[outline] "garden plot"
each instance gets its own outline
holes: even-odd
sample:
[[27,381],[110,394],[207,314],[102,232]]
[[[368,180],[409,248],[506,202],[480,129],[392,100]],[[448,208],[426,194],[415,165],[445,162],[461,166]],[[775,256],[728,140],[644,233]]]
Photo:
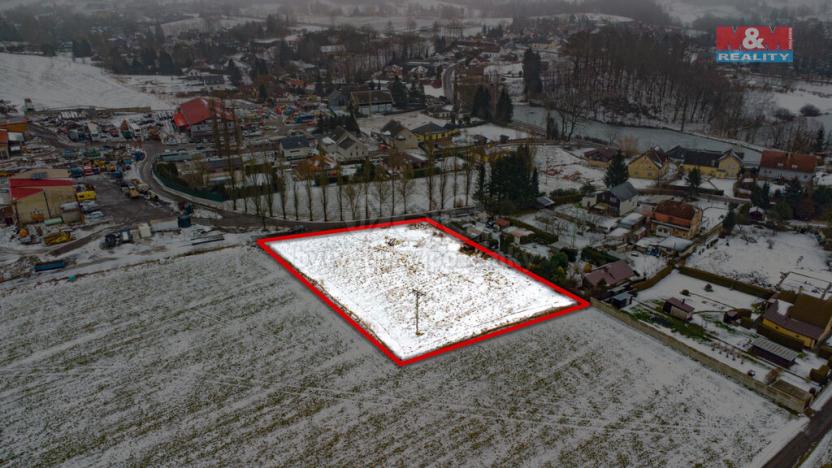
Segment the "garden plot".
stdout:
[[802,284],[805,292],[819,297],[832,279],[828,255],[811,235],[788,232],[776,233],[766,229],[754,227],[743,227],[738,229],[732,237],[718,240],[713,248],[699,248],[688,260],[689,266],[752,283],[769,288],[775,288],[786,275],[783,287],[787,289]]
[[[380,341],[402,361],[544,314],[577,306],[578,301],[479,251],[465,251],[468,245],[426,222],[419,222],[267,242],[266,246],[287,261],[322,292],[339,304],[340,308]],[[419,299],[417,328],[417,294]]]
[[639,464],[654,466],[714,466],[760,464],[797,432],[807,419],[795,417],[755,394],[592,308],[405,368],[396,367],[258,249],[236,248],[78,278],[74,281],[22,286],[12,290],[0,283],[0,426],[4,427],[0,456],[16,465],[183,465],[187,464],[296,465],[519,464],[536,465],[546,461],[562,466],[601,466]]
[[596,168],[585,166],[584,161],[562,147],[551,145],[539,146],[534,149],[535,161],[539,170],[540,190],[546,193],[556,189],[579,189],[586,183],[590,183],[597,187],[603,187],[604,171]]

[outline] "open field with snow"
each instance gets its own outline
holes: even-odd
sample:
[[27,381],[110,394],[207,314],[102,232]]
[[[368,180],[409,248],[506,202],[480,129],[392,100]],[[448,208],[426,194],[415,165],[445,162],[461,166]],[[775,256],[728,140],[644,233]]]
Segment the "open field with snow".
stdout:
[[786,274],[788,279],[784,284],[784,288],[796,290],[801,284],[804,288],[804,292],[820,297],[828,283],[832,281],[832,272],[829,265],[829,255],[821,249],[814,237],[808,234],[788,233],[773,233],[769,230],[755,227],[741,227],[732,238],[719,240],[714,248],[698,248],[688,261],[688,265],[697,268],[771,288],[777,286]]
[[[448,345],[544,314],[576,305],[577,301],[480,252],[463,253],[464,243],[427,223],[419,223],[270,242],[267,246],[291,264],[402,360],[407,360]],[[423,295],[419,300],[419,336],[416,332],[415,290]]]
[[149,106],[153,109],[172,109],[175,105],[156,96],[145,94],[122,83],[101,68],[65,57],[48,57],[0,53],[0,99],[8,100],[17,105],[21,111],[25,97],[31,97],[36,108],[92,107],[116,108]]
[[719,466],[758,463],[779,448],[803,423],[762,398],[593,309],[542,324],[405,368],[398,368],[260,250],[248,246],[80,278],[75,282],[0,289],[0,424],[4,428],[1,458],[22,465],[66,463],[70,465],[163,464],[395,465],[430,459],[440,464],[542,464],[603,466],[629,464],[684,466]]

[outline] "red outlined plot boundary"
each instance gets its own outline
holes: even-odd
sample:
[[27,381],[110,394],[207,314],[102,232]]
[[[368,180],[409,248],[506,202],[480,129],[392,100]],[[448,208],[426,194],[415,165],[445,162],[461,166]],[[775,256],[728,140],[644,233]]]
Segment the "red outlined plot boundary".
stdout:
[[[524,328],[548,320],[560,317],[589,307],[589,302],[563,289],[495,252],[433,220],[425,217],[398,221],[292,234],[261,239],[257,239],[257,244],[299,281],[390,359],[400,367],[427,359],[460,348]],[[301,238],[322,236],[355,231],[387,228],[395,226],[415,224],[427,223],[445,233],[528,276],[538,282],[575,301],[575,305],[536,316],[517,323],[493,330],[477,336],[453,343],[407,359],[401,359],[369,331],[365,329],[341,306],[313,283],[289,262],[268,246],[269,243]]]

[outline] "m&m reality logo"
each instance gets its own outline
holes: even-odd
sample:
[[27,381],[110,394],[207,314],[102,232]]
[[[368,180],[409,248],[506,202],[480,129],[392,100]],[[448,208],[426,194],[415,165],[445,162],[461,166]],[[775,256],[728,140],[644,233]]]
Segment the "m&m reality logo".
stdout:
[[716,60],[720,63],[793,63],[793,32],[791,27],[744,26],[735,28],[729,26],[717,27],[716,36]]

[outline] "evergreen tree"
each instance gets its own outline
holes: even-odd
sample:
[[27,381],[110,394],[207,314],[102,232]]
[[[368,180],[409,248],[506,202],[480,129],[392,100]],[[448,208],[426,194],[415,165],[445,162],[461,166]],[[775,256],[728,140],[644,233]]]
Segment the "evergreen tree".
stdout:
[[226,66],[226,74],[228,74],[231,82],[234,86],[239,87],[242,83],[242,74],[239,68],[236,64],[233,59],[229,59],[229,60]]
[[527,97],[532,97],[540,94],[543,90],[541,77],[542,69],[540,56],[530,48],[527,48],[524,54],[523,61],[523,73],[525,89],[524,91]]
[[407,107],[408,101],[408,92],[405,84],[396,76],[395,80],[390,86],[390,92],[394,102],[394,105],[399,108],[403,108]]
[[513,106],[512,101],[506,90],[504,88],[501,92],[497,102],[495,120],[498,124],[506,124],[512,121],[513,115]]
[[731,233],[736,225],[736,214],[732,205],[722,223],[723,231],[729,234]]
[[554,140],[558,139],[558,129],[554,119],[549,111],[547,112],[546,123],[546,140]]
[[487,89],[480,85],[476,90],[474,96],[471,113],[474,116],[483,120],[491,121],[491,106],[490,95]]
[[816,153],[820,153],[824,151],[826,145],[825,130],[822,125],[818,132],[814,146],[814,150]]
[[180,70],[176,66],[170,54],[163,50],[159,55],[159,73],[165,75],[176,75],[180,73]]
[[770,205],[770,186],[767,181],[762,187],[756,184],[752,187],[751,194],[751,201],[752,205],[760,208],[765,210],[769,209]]
[[794,211],[800,201],[803,197],[804,193],[804,189],[800,182],[797,178],[792,178],[787,182],[783,196],[785,200]]
[[604,179],[605,186],[608,188],[614,187],[624,183],[629,179],[629,174],[627,165],[623,154],[620,149],[608,166]]
[[689,196],[692,198],[696,196],[702,183],[702,177],[701,172],[698,167],[693,168],[686,177],[686,181],[688,185]]

